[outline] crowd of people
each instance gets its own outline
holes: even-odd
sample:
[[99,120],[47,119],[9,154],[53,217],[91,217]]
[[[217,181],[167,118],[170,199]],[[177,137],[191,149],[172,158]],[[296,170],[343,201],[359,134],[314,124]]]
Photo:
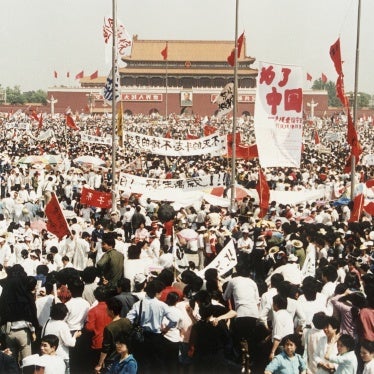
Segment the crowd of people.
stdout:
[[[173,197],[168,201],[141,198],[140,194],[116,190],[116,209],[101,209],[80,203],[82,187],[110,193],[113,178],[111,164],[111,147],[101,144],[88,144],[80,141],[80,133],[63,125],[63,119],[59,116],[44,118],[44,129],[36,129],[25,112],[12,117],[2,114],[0,165],[0,316],[1,334],[0,373],[32,372],[37,367],[44,367],[45,373],[199,373],[374,373],[374,224],[371,215],[363,211],[358,221],[351,222],[352,204],[338,202],[338,198],[350,196],[351,176],[344,172],[348,147],[344,137],[344,116],[321,119],[305,126],[301,168],[267,168],[265,172],[270,189],[280,191],[325,190],[324,199],[295,204],[272,201],[265,217],[260,218],[259,202],[249,195],[237,200],[232,210],[204,201],[177,209],[172,206]],[[208,155],[184,157],[159,157],[125,145],[117,151],[117,170],[138,176],[162,179],[195,177],[213,173],[226,173],[230,164],[230,159]],[[187,134],[202,136],[207,123],[221,134],[230,132],[230,121],[171,115],[165,120],[141,115],[125,118],[124,130],[156,136],[185,139]],[[371,157],[374,127],[370,121],[361,120],[357,127],[364,153],[356,169],[356,185],[374,179]],[[45,207],[52,193],[56,193],[71,233],[60,241],[46,226]],[[256,186],[259,166],[257,159],[245,160],[237,159],[237,183],[251,190]],[[75,120],[84,133],[104,137],[111,132],[110,119],[89,117]],[[238,127],[244,143],[255,143],[253,123],[248,117],[239,119]],[[225,273],[220,273],[214,265],[230,244],[236,253]],[[103,164],[98,166],[76,163],[75,159],[83,154],[102,158]],[[33,162],[30,155],[57,155],[58,162]],[[48,139],[41,141],[37,138],[46,130],[52,130]],[[139,326],[143,329],[142,339],[134,339]],[[323,147],[314,140],[317,130]],[[22,128],[16,124],[26,122],[30,125]]]

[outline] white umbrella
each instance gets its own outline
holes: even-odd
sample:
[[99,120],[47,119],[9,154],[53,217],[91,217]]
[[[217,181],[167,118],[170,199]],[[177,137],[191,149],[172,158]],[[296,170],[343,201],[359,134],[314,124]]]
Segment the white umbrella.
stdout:
[[75,163],[82,164],[86,164],[97,165],[97,166],[101,165],[105,165],[105,161],[97,157],[86,155],[87,156],[82,156],[78,157],[73,160]]

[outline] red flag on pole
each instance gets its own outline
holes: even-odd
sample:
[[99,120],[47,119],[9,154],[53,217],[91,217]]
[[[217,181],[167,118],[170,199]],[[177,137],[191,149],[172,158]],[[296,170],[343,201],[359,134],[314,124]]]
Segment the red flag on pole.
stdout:
[[161,54],[163,58],[163,60],[167,60],[168,56],[168,44],[167,42],[165,47],[161,52]]
[[[244,41],[244,31],[240,36],[237,41],[237,47],[238,51],[237,54],[237,58],[239,58],[241,53],[242,46]],[[235,62],[235,49],[233,49],[231,53],[227,58],[229,65],[234,66]]]
[[82,71],[77,74],[76,73],[75,79],[82,79],[84,76],[84,72],[82,69]]
[[308,81],[312,81],[312,76],[308,73],[307,72],[306,78]]
[[57,78],[58,76],[58,75],[57,71],[54,71],[54,78]]
[[97,79],[98,77],[98,70],[97,70],[92,74],[90,76],[91,81],[93,79]]
[[360,218],[363,209],[364,203],[364,194],[361,193],[354,198],[354,201],[353,208],[351,216],[349,220],[349,222],[358,222]]
[[47,204],[45,208],[45,213],[48,219],[47,224],[47,230],[58,237],[59,241],[66,235],[70,235],[70,231],[67,223],[62,211],[55,193],[52,193],[51,200]]
[[43,124],[42,112],[41,114],[40,112],[40,115],[38,123],[38,129],[41,129]]
[[259,205],[260,209],[259,218],[263,218],[266,214],[269,206],[270,196],[270,191],[266,178],[260,167],[258,178],[258,182],[256,186],[256,191],[258,192],[259,198]]
[[73,117],[72,119],[71,113],[67,113],[66,116],[66,125],[70,128],[74,130],[79,130],[79,129],[75,123]]
[[321,75],[321,79],[323,83],[327,83],[327,79],[328,80],[326,75],[323,73]]
[[91,189],[84,187],[83,186],[80,201],[81,204],[85,204],[90,206],[102,208],[111,208],[112,204],[112,194],[110,193],[102,192]]
[[340,42],[340,38],[338,38],[336,42],[330,47],[330,56],[334,64],[336,71],[338,74],[339,75],[343,74],[342,67],[341,55]]

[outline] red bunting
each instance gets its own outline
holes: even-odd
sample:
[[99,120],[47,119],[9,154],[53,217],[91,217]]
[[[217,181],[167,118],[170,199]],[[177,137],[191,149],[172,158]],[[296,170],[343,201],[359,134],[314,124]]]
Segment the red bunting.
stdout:
[[47,224],[47,230],[58,237],[60,241],[65,235],[70,235],[70,231],[67,223],[63,214],[55,193],[52,193],[52,198],[48,203],[45,208],[45,213],[48,219]]
[[90,206],[102,208],[111,208],[112,204],[112,195],[113,194],[104,192],[98,191],[84,187],[83,186],[80,201],[81,204],[85,204]]

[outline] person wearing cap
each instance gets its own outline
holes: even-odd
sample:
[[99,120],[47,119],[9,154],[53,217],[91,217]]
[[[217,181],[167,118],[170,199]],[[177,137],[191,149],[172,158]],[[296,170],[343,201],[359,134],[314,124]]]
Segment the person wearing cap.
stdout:
[[[285,281],[287,281],[294,285],[300,285],[302,282],[302,274],[298,263],[298,259],[294,254],[290,254],[288,257],[284,255],[283,259],[284,258],[287,259],[287,263],[284,264],[276,268],[266,280],[266,284],[270,284],[270,277],[274,274],[275,274],[279,273],[283,275]],[[278,255],[279,257],[280,253],[279,251]]]
[[300,268],[302,268],[304,264],[306,256],[303,243],[301,240],[293,239],[291,242],[293,249],[291,252],[295,254],[298,259],[298,261]]
[[119,279],[123,278],[124,274],[124,256],[120,253],[114,249],[115,245],[115,241],[114,237],[112,233],[104,233],[102,236],[102,247],[104,254],[101,258],[96,264],[96,266],[100,272],[102,277],[102,282],[110,286],[115,287]]

